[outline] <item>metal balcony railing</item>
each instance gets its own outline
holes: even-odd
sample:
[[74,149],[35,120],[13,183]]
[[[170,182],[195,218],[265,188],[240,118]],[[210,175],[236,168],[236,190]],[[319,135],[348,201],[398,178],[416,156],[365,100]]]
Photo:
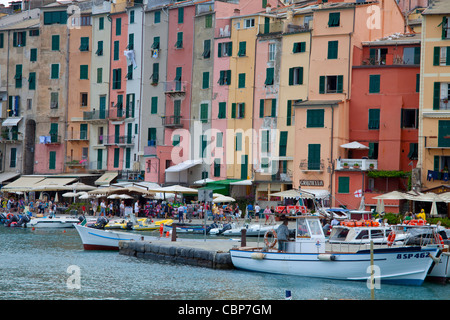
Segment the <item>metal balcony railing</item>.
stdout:
[[177,115],[172,115],[174,116],[166,116],[162,117],[162,124],[164,127],[177,128],[181,127],[183,126],[181,122],[182,117]]

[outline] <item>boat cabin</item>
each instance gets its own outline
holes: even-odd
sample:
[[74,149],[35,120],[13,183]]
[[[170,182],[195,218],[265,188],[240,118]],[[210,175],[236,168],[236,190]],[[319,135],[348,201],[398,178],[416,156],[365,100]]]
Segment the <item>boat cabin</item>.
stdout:
[[329,239],[329,243],[345,243],[354,244],[369,243],[372,241],[377,244],[383,244],[387,242],[387,239],[391,230],[390,228],[385,226],[371,227],[352,227],[340,225],[332,227],[331,233]]
[[290,216],[289,218],[296,220],[296,224],[295,239],[292,240],[285,243],[285,247],[283,251],[287,252],[302,253],[325,253],[326,238],[325,238],[322,227],[319,217],[315,216]]

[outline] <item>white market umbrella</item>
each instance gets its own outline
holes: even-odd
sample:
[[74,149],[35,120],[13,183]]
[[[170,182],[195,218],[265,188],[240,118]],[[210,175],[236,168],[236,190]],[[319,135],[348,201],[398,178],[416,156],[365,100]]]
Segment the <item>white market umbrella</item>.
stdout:
[[67,192],[63,194],[62,193],[62,197],[68,197],[66,198],[74,197],[78,196],[78,194],[74,192]]
[[400,200],[409,199],[407,194],[397,191],[392,191],[372,198],[375,199],[396,200]]
[[120,195],[116,194],[112,194],[112,195],[107,196],[107,199],[120,199]]
[[56,192],[55,199],[54,200],[55,202],[59,202],[58,192]]
[[294,189],[289,189],[291,190],[287,190],[271,194],[269,195],[271,196],[285,198],[298,198],[300,197],[300,193],[298,190]]
[[437,208],[436,201],[433,201],[430,213],[430,216],[437,216],[438,214]]
[[84,199],[82,200],[88,199],[96,196],[92,196],[86,193],[86,194],[79,196],[79,199]]
[[233,198],[228,196],[218,196],[220,197],[216,197],[213,201],[215,203],[221,203],[229,202],[233,202],[237,201]]
[[378,199],[377,201],[376,212],[379,214],[383,213],[385,210],[384,204],[384,200],[382,199]]
[[198,189],[190,188],[178,185],[174,185],[172,186],[164,187],[157,190],[157,192],[172,193],[185,193],[196,194],[198,193]]
[[122,199],[133,199],[133,196],[130,196],[126,194],[122,194],[117,198]]

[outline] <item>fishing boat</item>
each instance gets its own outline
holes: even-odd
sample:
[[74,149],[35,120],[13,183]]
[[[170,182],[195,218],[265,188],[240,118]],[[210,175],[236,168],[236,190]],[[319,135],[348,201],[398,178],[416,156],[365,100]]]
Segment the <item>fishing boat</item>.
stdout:
[[266,232],[278,227],[278,225],[269,225],[255,224],[257,223],[251,224],[246,223],[242,226],[237,226],[231,229],[230,229],[223,231],[221,235],[226,236],[241,236],[242,232],[242,228],[246,230],[246,236],[255,237],[260,236],[264,236]]
[[[389,235],[393,229],[389,225],[385,224],[382,225],[375,221],[369,220],[367,221],[344,221],[342,225],[333,226],[329,237],[328,242],[332,244],[352,244],[356,245],[365,244],[369,244],[372,242],[377,245],[385,244],[389,244]],[[399,236],[393,241],[402,241],[405,236]]]
[[271,232],[274,236],[273,241],[269,241],[270,232],[266,234],[264,238],[265,246],[261,248],[257,247],[238,247],[230,250],[232,263],[236,268],[244,270],[280,274],[341,280],[372,281],[372,277],[377,281],[384,283],[416,285],[422,284],[433,262],[430,256],[435,258],[441,250],[436,246],[420,247],[422,246],[377,248],[372,250],[365,249],[354,252],[326,251],[326,240],[318,217],[310,216],[295,216],[296,222],[295,238],[283,243],[279,250],[274,248],[277,242],[275,230]]

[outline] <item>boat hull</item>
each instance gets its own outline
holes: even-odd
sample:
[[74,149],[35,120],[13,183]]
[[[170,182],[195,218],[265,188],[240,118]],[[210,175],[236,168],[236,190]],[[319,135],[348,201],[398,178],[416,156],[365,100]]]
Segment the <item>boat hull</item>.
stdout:
[[79,234],[85,250],[119,250],[119,241],[128,241],[135,240],[133,241],[146,240],[154,240],[154,237],[149,237],[138,234],[108,230],[104,230],[91,228],[75,224],[75,228]]
[[[236,268],[250,271],[321,278],[340,280],[366,281],[370,279],[370,266],[371,258],[369,249],[353,253],[338,253],[330,255],[321,254],[264,252],[260,255],[254,255],[255,251],[242,250],[230,249],[232,263]],[[428,254],[436,255],[439,249],[433,248],[409,247],[411,248],[387,249],[374,249],[374,264],[379,273],[375,273],[375,277],[385,283],[416,285],[422,284],[433,261]]]
[[31,220],[28,224],[29,227],[40,228],[72,228],[74,227],[74,223],[78,223],[80,221],[77,219],[65,218],[61,218],[56,217],[52,218],[35,218]]

